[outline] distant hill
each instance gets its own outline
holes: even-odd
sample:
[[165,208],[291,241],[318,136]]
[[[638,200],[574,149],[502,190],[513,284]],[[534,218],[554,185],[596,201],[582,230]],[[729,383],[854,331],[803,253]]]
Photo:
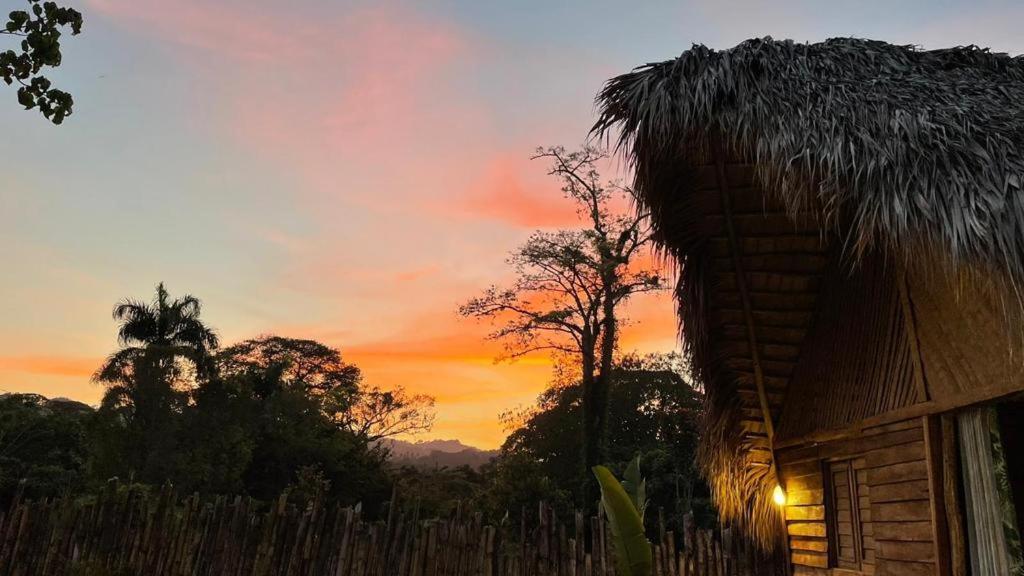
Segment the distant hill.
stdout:
[[94,408],[86,404],[63,397],[57,397],[51,399],[39,394],[31,393],[1,393],[0,399],[18,399],[26,404],[38,406],[40,409],[67,414],[83,414],[93,412]]
[[45,402],[46,407],[56,412],[73,413],[77,413],[81,414],[88,413],[95,411],[93,407],[78,401],[63,397],[55,397]]
[[412,442],[397,440],[387,440],[382,443],[389,448],[391,452],[390,458],[393,463],[421,468],[469,466],[477,469],[498,455],[498,450],[484,450],[464,444],[457,440],[435,440]]

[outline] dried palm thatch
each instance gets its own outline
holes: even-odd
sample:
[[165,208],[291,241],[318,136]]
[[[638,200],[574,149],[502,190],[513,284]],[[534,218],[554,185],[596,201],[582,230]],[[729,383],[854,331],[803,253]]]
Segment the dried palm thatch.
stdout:
[[708,338],[708,256],[706,243],[694,230],[702,215],[688,200],[693,167],[708,161],[708,142],[720,141],[726,154],[751,160],[758,183],[792,214],[811,213],[855,255],[873,249],[909,262],[926,254],[954,265],[993,272],[1019,301],[1024,271],[1024,60],[971,46],[929,51],[868,40],[834,39],[812,45],[767,39],[750,40],[723,52],[697,45],[674,60],[647,65],[609,81],[598,97],[600,115],[593,132],[609,137],[617,131],[618,143],[635,171],[635,188],[654,217],[659,241],[679,265],[678,295],[683,338],[693,365],[707,392],[708,406],[701,465],[711,482],[722,517],[741,526],[768,548],[778,540],[778,512],[769,501],[775,478],[769,467],[755,465],[739,428],[735,377],[718,360]]

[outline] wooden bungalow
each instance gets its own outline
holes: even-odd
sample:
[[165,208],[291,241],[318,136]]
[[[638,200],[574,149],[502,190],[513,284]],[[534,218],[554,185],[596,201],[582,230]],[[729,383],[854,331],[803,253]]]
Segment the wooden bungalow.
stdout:
[[926,51],[874,41],[839,38],[811,45],[763,38],[719,52],[697,45],[674,60],[644,66],[609,81],[597,99],[601,115],[594,131],[615,140],[635,171],[634,185],[655,223],[658,242],[679,268],[677,292],[683,341],[708,398],[702,462],[722,517],[768,549],[785,545],[794,574],[961,575],[1023,574],[1018,526],[1024,527],[1024,297],[1024,60],[973,47]]

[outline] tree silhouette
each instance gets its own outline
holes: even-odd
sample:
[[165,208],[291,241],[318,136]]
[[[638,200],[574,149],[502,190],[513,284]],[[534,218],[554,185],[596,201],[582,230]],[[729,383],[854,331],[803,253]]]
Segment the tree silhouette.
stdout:
[[581,373],[584,448],[583,461],[585,471],[605,460],[609,380],[612,371],[621,317],[618,307],[634,294],[661,289],[663,279],[655,272],[637,265],[636,256],[652,240],[647,214],[628,211],[616,212],[612,205],[615,199],[632,200],[632,190],[613,183],[603,184],[596,165],[606,157],[602,150],[592,147],[569,153],[560,146],[539,150],[533,158],[551,161],[549,174],[561,180],[563,193],[575,203],[586,228],[551,232],[535,232],[508,260],[518,278],[510,287],[492,286],[460,307],[462,316],[490,319],[500,325],[490,336],[506,344],[506,358],[516,358],[533,352],[544,351],[568,355],[578,361]]
[[78,11],[48,1],[28,0],[30,11],[17,10],[10,12],[7,23],[0,31],[0,35],[22,38],[19,44],[20,51],[10,50],[0,52],[0,76],[9,85],[19,83],[17,101],[27,109],[38,108],[45,118],[58,125],[72,113],[73,101],[71,94],[52,87],[50,81],[39,73],[45,67],[58,67],[61,63],[62,57],[60,40],[63,26],[70,27],[72,36],[81,32],[82,16]]
[[122,442],[125,464],[143,480],[158,482],[168,477],[175,455],[179,415],[188,405],[189,389],[196,379],[205,379],[212,375],[215,367],[210,353],[218,347],[218,337],[200,319],[201,306],[199,300],[188,295],[172,300],[161,282],[151,304],[127,298],[113,308],[113,318],[119,322],[118,339],[121,348],[110,356],[94,375],[94,380],[105,384],[107,388],[101,407],[105,412],[119,414],[124,425]]
[[218,336],[200,320],[201,302],[190,294],[172,300],[162,282],[156,287],[156,294],[151,304],[127,298],[113,308],[113,318],[120,323],[118,331],[119,350],[113,353],[93,376],[94,380],[109,385],[104,401],[105,406],[138,405],[141,385],[147,383],[170,388],[191,370],[199,377],[208,377],[214,369],[211,352],[219,346]]
[[338,350],[313,340],[288,338],[270,335],[248,340],[226,348],[216,356],[220,375],[226,377],[245,375],[254,376],[255,395],[264,398],[283,389],[296,390],[316,401],[322,413],[337,426],[368,442],[373,442],[396,435],[413,434],[429,431],[434,421],[434,397],[421,394],[410,394],[402,387],[386,390],[364,385],[360,368],[344,362]]
[[358,401],[347,410],[339,410],[333,415],[334,420],[357,435],[371,442],[400,435],[413,435],[429,431],[433,425],[435,417],[434,409],[435,399],[429,395],[409,393],[401,386],[388,390],[382,390],[376,387],[361,390]]
[[[354,365],[344,362],[338,350],[313,340],[289,338],[272,335],[266,335],[229,346],[218,354],[217,363],[222,376],[237,375],[252,371],[265,372],[277,368],[280,372],[276,380],[279,385],[296,388],[315,396],[331,396],[333,401],[349,406],[358,394],[362,377],[360,369]],[[256,390],[258,394],[271,392]]]

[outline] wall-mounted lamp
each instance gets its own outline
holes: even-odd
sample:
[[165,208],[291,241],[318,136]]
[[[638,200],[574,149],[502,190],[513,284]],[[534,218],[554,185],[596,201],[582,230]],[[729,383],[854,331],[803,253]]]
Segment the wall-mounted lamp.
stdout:
[[777,484],[773,492],[773,500],[777,505],[781,506],[785,506],[787,500],[786,493],[781,485]]

